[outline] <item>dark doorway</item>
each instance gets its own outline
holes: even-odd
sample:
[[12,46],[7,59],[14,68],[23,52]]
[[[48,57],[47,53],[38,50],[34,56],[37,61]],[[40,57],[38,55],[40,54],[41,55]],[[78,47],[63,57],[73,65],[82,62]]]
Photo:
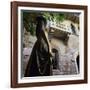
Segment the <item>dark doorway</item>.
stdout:
[[79,54],[76,59],[77,64],[78,68],[78,72],[80,69],[80,63]]
[[59,61],[58,62],[59,59],[58,50],[54,48],[53,47],[52,51],[54,55],[53,56],[53,60],[52,61],[53,65],[53,69],[58,69],[58,65]]

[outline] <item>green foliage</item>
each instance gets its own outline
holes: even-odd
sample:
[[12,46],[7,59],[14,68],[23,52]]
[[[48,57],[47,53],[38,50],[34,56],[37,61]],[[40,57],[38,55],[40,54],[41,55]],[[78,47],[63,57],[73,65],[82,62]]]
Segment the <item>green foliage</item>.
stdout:
[[36,23],[35,25],[36,19],[35,21],[36,15],[34,13],[24,12],[23,15],[23,21],[24,27],[25,27],[27,31],[31,33],[31,35],[35,35],[35,27]]
[[64,20],[65,19],[65,15],[61,13],[60,14],[56,14],[56,21],[59,22]]
[[62,13],[52,13],[47,12],[43,13],[43,14],[46,19],[54,21],[55,18],[56,22],[59,22],[64,20],[65,19],[65,15]]

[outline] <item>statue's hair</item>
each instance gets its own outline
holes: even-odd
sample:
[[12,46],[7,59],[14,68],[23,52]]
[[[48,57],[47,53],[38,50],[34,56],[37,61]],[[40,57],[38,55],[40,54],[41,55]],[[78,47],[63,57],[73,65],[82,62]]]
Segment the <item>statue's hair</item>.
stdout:
[[41,16],[37,16],[36,20],[38,24],[39,21],[40,22],[44,22],[45,26],[47,23],[47,21],[45,17]]

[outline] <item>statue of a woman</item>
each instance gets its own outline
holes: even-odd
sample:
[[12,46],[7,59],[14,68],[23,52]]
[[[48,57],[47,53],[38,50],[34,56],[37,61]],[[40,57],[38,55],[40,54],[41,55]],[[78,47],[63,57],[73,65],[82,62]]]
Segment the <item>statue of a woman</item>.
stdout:
[[51,49],[48,38],[48,32],[46,28],[47,24],[47,23],[46,19],[42,16],[38,16],[36,20],[37,21],[36,32],[37,41],[36,41],[31,54],[29,60],[29,61],[26,68],[24,76],[26,77],[39,76],[50,76],[52,74],[52,70],[50,69],[52,69],[51,64]]

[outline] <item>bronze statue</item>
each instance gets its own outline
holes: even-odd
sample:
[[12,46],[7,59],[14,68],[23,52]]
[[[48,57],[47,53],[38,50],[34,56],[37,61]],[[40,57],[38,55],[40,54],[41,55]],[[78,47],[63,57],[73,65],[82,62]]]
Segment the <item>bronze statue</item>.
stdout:
[[51,55],[52,57],[51,52],[49,41],[47,35],[47,31],[46,27],[47,23],[46,19],[42,16],[38,16],[36,20],[37,21],[36,32],[37,41],[36,41],[34,46],[32,50],[32,51],[28,64],[26,68],[24,76],[26,77],[41,76],[50,76],[52,74],[52,70],[50,69],[52,69],[51,64]]

